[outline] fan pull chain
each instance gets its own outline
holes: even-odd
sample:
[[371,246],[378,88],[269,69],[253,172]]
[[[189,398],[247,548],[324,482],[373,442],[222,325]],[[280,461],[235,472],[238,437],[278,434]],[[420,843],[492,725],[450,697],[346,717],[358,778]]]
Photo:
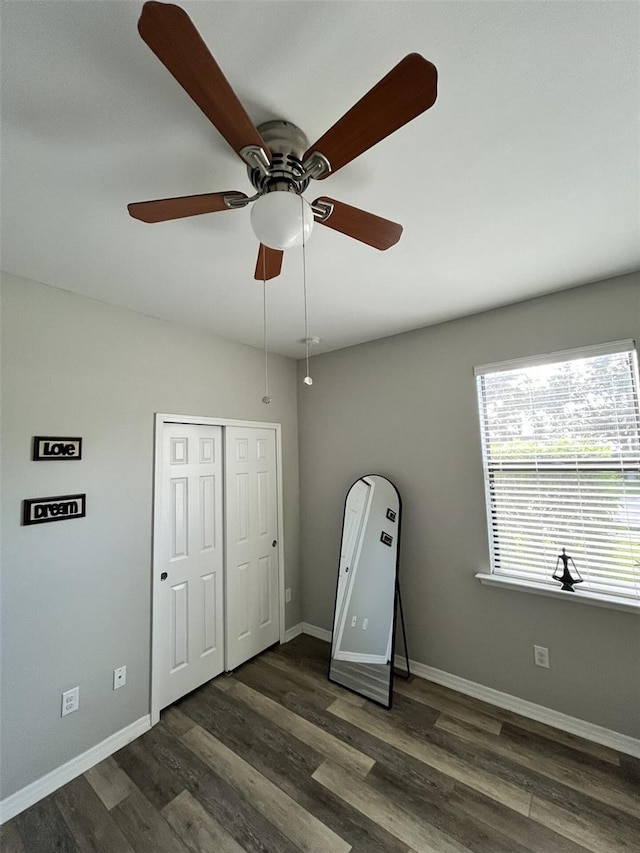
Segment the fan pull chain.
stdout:
[[265,405],[271,403],[271,397],[269,396],[268,377],[268,346],[267,323],[267,302],[266,279],[266,252],[262,246],[263,276],[263,330],[264,352],[265,391],[262,401]]
[[303,237],[302,242],[303,274],[304,315],[304,329],[305,347],[306,369],[306,374],[303,383],[309,386],[313,385],[313,380],[310,375],[309,362],[309,343],[308,320],[308,305],[307,290],[306,267],[306,240],[304,226],[304,200],[300,194],[301,208],[301,214],[303,225],[302,233]]

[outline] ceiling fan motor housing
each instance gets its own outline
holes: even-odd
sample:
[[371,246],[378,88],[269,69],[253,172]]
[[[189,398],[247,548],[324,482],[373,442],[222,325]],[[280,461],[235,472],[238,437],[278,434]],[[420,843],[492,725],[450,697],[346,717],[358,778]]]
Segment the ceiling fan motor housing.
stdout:
[[304,133],[292,123],[282,120],[273,120],[259,126],[258,130],[268,147],[271,154],[271,163],[269,171],[266,175],[256,167],[248,167],[249,179],[256,190],[261,194],[276,191],[290,191],[299,195],[305,191],[309,183],[309,177],[303,178],[304,170],[301,159],[308,147],[308,141]]

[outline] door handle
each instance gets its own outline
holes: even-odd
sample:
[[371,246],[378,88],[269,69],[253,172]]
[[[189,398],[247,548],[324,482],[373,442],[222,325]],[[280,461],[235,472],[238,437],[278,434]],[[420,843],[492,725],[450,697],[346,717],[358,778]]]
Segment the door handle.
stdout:
[[168,573],[166,572],[162,572],[160,578],[161,581],[165,581],[167,579],[168,575]]
[[276,547],[277,545],[277,540],[274,539],[272,542],[272,547]]

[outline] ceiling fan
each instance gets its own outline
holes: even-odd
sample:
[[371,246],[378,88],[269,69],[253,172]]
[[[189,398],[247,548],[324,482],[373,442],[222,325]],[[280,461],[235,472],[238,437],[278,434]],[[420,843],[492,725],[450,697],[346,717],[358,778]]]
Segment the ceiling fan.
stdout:
[[308,235],[315,221],[380,250],[388,249],[398,241],[402,232],[401,225],[323,195],[310,204],[301,197],[312,179],[322,180],[431,107],[437,97],[437,71],[434,65],[415,52],[406,56],[316,142],[310,146],[303,132],[290,122],[279,120],[267,122],[256,128],[186,12],[178,6],[150,0],[144,3],[138,27],[141,37],[245,163],[255,192],[251,197],[238,190],[132,203],[127,206],[131,217],[150,223],[240,208],[253,203],[250,220],[260,242],[255,279],[272,279],[280,274],[284,249],[300,244]]

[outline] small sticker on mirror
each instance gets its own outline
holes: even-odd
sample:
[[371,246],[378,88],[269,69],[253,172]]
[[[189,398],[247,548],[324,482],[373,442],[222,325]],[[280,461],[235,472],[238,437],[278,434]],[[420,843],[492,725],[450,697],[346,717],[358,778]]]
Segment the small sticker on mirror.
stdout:
[[393,541],[393,537],[387,533],[383,531],[380,537],[380,541],[384,544],[390,547],[391,546]]
[[391,521],[395,523],[396,519],[396,512],[391,509],[392,508],[387,508],[386,514],[386,518]]

